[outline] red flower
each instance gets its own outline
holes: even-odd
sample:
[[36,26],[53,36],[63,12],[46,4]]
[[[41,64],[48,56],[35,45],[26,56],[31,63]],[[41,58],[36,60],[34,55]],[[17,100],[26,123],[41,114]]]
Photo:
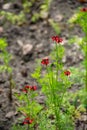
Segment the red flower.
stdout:
[[62,42],[63,40],[63,39],[57,36],[53,36],[52,39],[54,41],[58,43]]
[[67,76],[69,76],[71,74],[70,71],[66,71],[63,73]]
[[56,36],[52,36],[52,40],[55,41],[56,40]]
[[34,91],[38,88],[36,86],[32,86],[31,89],[32,90]]
[[42,58],[41,64],[46,65],[46,67],[49,63],[49,59],[47,58],[43,59]]
[[28,93],[28,90],[33,90],[34,91],[38,88],[35,86],[26,86],[22,89],[20,90],[26,93]]
[[28,117],[26,118],[25,118],[23,122],[21,123],[25,125],[26,124],[32,124],[33,122],[33,120]]
[[83,12],[87,12],[87,8],[85,7],[80,10]]

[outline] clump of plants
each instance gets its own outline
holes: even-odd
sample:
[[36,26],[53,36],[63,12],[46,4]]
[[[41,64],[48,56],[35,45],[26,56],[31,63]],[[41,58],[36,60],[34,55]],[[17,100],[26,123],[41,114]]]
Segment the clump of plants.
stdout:
[[[50,112],[50,110],[54,119],[54,121],[53,128],[54,126],[56,130],[60,130],[67,129],[67,128],[71,130],[73,129],[73,121],[69,122],[70,121],[69,119],[71,118],[73,120],[72,116],[69,113],[63,112],[63,101],[68,88],[71,86],[71,81],[70,83],[69,78],[71,74],[70,70],[65,70],[62,63],[62,59],[64,54],[64,48],[61,43],[62,43],[63,39],[57,36],[53,36],[52,39],[55,45],[54,49],[51,55],[52,58],[49,59],[49,58],[42,59],[41,63],[43,66],[39,68],[37,69],[36,70],[34,74],[31,75],[35,78],[36,78],[39,83],[42,87],[42,91],[45,95],[47,99],[46,101],[47,111]],[[44,66],[45,70],[46,68],[46,72],[43,75],[43,77],[41,73]],[[67,123],[66,121],[67,119]]]
[[[69,69],[64,69],[64,67],[62,63],[62,59],[64,54],[64,48],[62,44],[63,40],[63,39],[58,36],[53,36],[52,39],[54,45],[55,43],[55,46],[53,51],[51,54],[50,58],[47,57],[42,59],[38,64],[38,65],[35,70],[35,71],[32,75],[33,78],[35,78],[41,87],[41,94],[42,92],[45,96],[45,100],[43,105],[40,105],[37,100],[35,100],[37,96],[39,96],[36,90],[38,88],[35,86],[25,86],[22,90],[21,88],[21,93],[19,94],[16,93],[16,96],[20,104],[19,108],[18,106],[18,111],[20,111],[24,116],[24,117],[20,122],[21,126],[20,125],[20,130],[22,126],[27,130],[31,129],[32,130],[36,129],[41,130],[41,129],[46,130],[47,130],[50,128],[52,130],[74,130],[74,119],[72,115],[69,111],[67,105],[69,102],[67,99],[66,104],[63,104],[65,99],[65,96],[69,87],[71,87],[70,76],[72,75]],[[19,126],[15,127],[18,128]],[[13,128],[14,129],[15,125]]]
[[20,103],[18,109],[16,109],[24,115],[23,117],[23,121],[19,123],[22,125],[26,125],[26,129],[30,129],[31,127],[31,130],[37,125],[37,116],[40,111],[41,111],[42,107],[42,106],[39,105],[35,99],[35,98],[37,95],[38,94],[36,90],[37,90],[37,86],[30,86],[26,85],[28,86],[23,86],[25,87],[21,89],[21,93],[19,94],[20,93],[15,93],[15,95],[19,102]]
[[[75,126],[75,119],[79,119],[81,116],[81,112],[87,112],[87,79],[87,43],[86,45],[87,39],[85,35],[85,37],[80,39],[81,40],[77,40],[80,46],[84,56],[84,61],[82,61],[83,68],[84,70],[83,77],[81,81],[83,87],[84,88],[79,91],[77,90],[75,94],[68,92],[69,87],[73,84],[75,79],[74,76],[72,77],[74,71],[74,69],[78,76],[78,70],[80,69],[76,69],[71,67],[67,69],[65,69],[63,63],[62,64],[62,59],[64,55],[64,48],[62,44],[63,40],[63,39],[58,36],[53,36],[52,39],[54,45],[55,43],[55,46],[50,56],[42,59],[43,60],[39,61],[34,73],[33,72],[32,77],[36,79],[38,83],[41,87],[41,91],[45,96],[45,101],[43,105],[38,104],[35,100],[37,95],[39,94],[36,94],[36,86],[34,90],[33,86],[28,86],[21,90],[25,93],[21,93],[18,97],[19,101],[22,106],[18,108],[18,109],[24,113],[25,113],[26,118],[22,122],[23,127],[21,126],[20,125],[21,130],[24,126],[25,130],[31,128],[31,130],[35,129],[42,130],[48,130],[49,128],[52,130],[74,130]],[[70,22],[74,22],[79,24],[82,28],[86,35],[87,33],[86,26],[86,21],[87,9],[83,8],[74,16],[78,16],[73,20],[73,17],[70,21]],[[36,108],[34,109],[33,109],[36,105],[34,104],[37,104],[38,108],[36,112]],[[29,107],[27,107],[23,108],[24,104]],[[31,110],[31,106],[33,111],[33,113],[29,111],[31,111]],[[23,104],[20,102],[24,100],[24,101]],[[77,77],[75,82],[77,82]],[[35,92],[34,95],[33,96],[33,92]],[[30,102],[32,104],[29,106]],[[26,129],[25,127],[27,124]],[[81,78],[81,76],[78,77]],[[35,115],[32,114],[35,113]]]
[[39,19],[42,18],[47,18],[48,17],[48,13],[51,1],[52,0],[46,0],[38,7],[39,11],[38,13],[35,9],[34,14],[32,10],[33,6],[35,6],[36,3],[38,6],[38,1],[33,0],[29,1],[27,0],[23,0],[25,1],[21,1],[23,2],[21,3],[23,8],[22,11],[21,10],[18,14],[14,13],[7,11],[9,12],[5,11],[0,11],[0,16],[4,16],[4,19],[12,23],[13,24],[21,25],[27,22],[27,17],[26,17],[29,13],[31,16],[31,17],[30,21],[35,22]]
[[[38,5],[38,1],[33,0],[29,1],[27,0],[25,0],[21,2],[21,6],[24,8],[17,14],[12,12],[1,10],[0,12],[0,16],[3,16],[3,23],[7,22],[7,21],[11,23],[11,24],[15,24],[16,25],[21,26],[25,24],[27,24],[27,16],[30,15],[30,20],[28,20],[34,23],[35,23],[40,19],[44,19],[48,20],[49,25],[50,25],[58,36],[60,33],[60,29],[59,24],[52,19],[48,19],[49,15],[49,11],[52,0],[44,0],[38,7],[37,12],[36,10],[32,10],[34,6]],[[36,6],[35,9],[37,8]]]
[[26,22],[26,18],[24,12],[22,11],[18,14],[13,13],[4,11],[0,11],[0,16],[4,16],[4,22],[5,24],[5,20],[6,20],[13,24],[21,25]]

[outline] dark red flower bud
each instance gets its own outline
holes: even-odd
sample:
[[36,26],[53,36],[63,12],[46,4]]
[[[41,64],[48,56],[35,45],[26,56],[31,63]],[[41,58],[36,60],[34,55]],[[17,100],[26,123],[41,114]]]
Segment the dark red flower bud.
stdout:
[[33,120],[28,117],[26,118],[25,118],[23,122],[21,123],[25,125],[26,124],[32,124],[33,122]]
[[54,36],[52,36],[52,40],[55,41],[56,39],[56,37]]
[[37,86],[32,86],[31,90],[35,91],[36,89],[37,91]]
[[23,92],[28,93],[29,88],[31,91],[31,86],[26,86],[22,89],[20,90]]
[[33,90],[34,92],[37,88],[37,86],[26,86],[22,89],[20,90],[23,92],[28,93],[28,90]]
[[69,76],[71,74],[70,71],[66,71],[63,73],[67,76]]
[[49,63],[49,59],[47,58],[43,59],[42,58],[41,64],[46,65],[46,67]]
[[52,40],[56,42],[56,43],[60,43],[64,40],[63,39],[57,36],[52,36]]

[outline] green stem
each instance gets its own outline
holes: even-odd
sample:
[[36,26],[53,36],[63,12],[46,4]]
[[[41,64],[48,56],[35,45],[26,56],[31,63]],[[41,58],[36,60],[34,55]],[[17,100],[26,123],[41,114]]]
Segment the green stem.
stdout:
[[[51,95],[54,106],[54,110],[56,118],[56,130],[59,130],[60,128],[60,124],[59,126],[60,122],[60,108],[61,104],[59,100],[59,103],[57,99],[58,99],[56,96],[56,95],[55,91],[56,93],[55,88],[58,87],[58,83],[57,85],[58,79],[58,69],[59,71],[58,62],[58,46],[56,43],[56,86],[54,86],[55,84],[53,80],[53,71],[52,69],[52,74],[51,79],[49,78],[49,80],[51,91]],[[49,77],[49,75],[50,77],[49,72],[47,68],[48,76]]]
[[47,69],[48,77],[49,81],[50,91],[50,97],[51,95],[52,102],[54,106],[53,107],[55,108],[53,108],[55,112],[56,119],[57,121],[55,122],[57,122],[56,124],[57,126],[56,127],[57,129],[59,125],[57,125],[58,124],[59,124],[58,120],[59,122],[59,115],[57,106],[56,102],[56,98],[55,93],[53,81],[53,70],[52,73],[51,79],[52,78],[51,80],[50,77],[50,76],[48,68]]
[[29,111],[31,111],[31,115],[33,115],[34,110],[33,109],[34,106],[32,104],[34,101],[34,96],[35,98],[34,93],[35,92],[31,93],[33,92],[30,93],[31,101],[30,99],[31,104],[30,102],[31,106],[31,110]]
[[29,123],[27,129],[28,130],[29,130]]
[[[27,102],[27,103],[30,108],[30,104],[29,100],[28,93],[26,94]],[[29,117],[30,115],[30,109],[28,115]]]
[[49,71],[47,66],[47,71],[49,83],[50,91],[50,96],[53,103],[53,97],[52,88],[52,84],[50,78],[50,76]]
[[[57,124],[56,124],[56,130],[58,129],[60,129],[59,124],[60,124],[60,106],[61,106],[61,104],[60,101],[57,101],[55,102],[55,114],[56,114],[56,122]],[[57,86],[57,82],[58,82],[58,70],[59,70],[59,67],[58,67],[58,58],[60,57],[58,56],[58,46],[56,42],[56,85],[58,88],[59,86]],[[57,108],[58,107],[58,108]],[[59,128],[58,127],[59,127]]]
[[56,65],[57,69],[56,76],[56,82],[57,84],[58,76],[58,68],[59,70],[58,63],[58,46],[56,42]]

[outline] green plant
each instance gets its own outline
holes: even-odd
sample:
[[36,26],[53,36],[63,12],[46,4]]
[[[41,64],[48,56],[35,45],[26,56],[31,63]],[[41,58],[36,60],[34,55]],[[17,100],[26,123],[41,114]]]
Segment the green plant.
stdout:
[[47,18],[48,16],[48,14],[50,6],[52,0],[44,0],[43,4],[40,6],[40,17],[43,18]]
[[31,21],[35,23],[40,17],[39,13],[35,12],[37,13],[34,13],[31,19]]
[[26,86],[22,89],[21,90],[21,94],[16,93],[15,95],[18,100],[20,105],[17,110],[24,114],[25,118],[26,117],[22,123],[23,125],[26,124],[29,126],[25,129],[29,129],[29,128],[33,129],[34,125],[38,124],[37,123],[37,116],[39,112],[40,112],[43,107],[37,103],[36,99],[35,101],[36,96],[38,96],[38,95],[36,91],[37,87],[35,86]]
[[25,23],[26,20],[25,15],[23,11],[21,11],[18,15],[14,13],[4,11],[0,11],[0,15],[3,16],[4,16],[5,19],[13,24],[17,24],[20,25],[24,23]]
[[33,23],[34,22],[35,22],[40,18],[44,19],[45,17],[45,19],[48,18],[50,5],[52,0],[44,0],[44,1],[40,6],[39,12],[34,12],[34,14],[33,14],[31,19]]
[[39,2],[34,0],[29,1],[27,0],[23,0],[22,3],[23,10],[22,11],[21,10],[19,14],[11,13],[13,12],[0,11],[0,15],[5,17],[3,18],[5,19],[13,24],[16,24],[21,25],[25,23],[26,23],[27,17],[26,19],[26,15],[30,13],[31,15],[31,20],[32,22],[36,22],[39,18],[43,18],[48,17],[48,13],[51,1],[52,0],[46,0],[40,5],[39,10],[40,11],[36,11],[36,9],[33,14],[32,9],[32,7],[36,5],[34,4],[38,4],[35,2]]
[[82,52],[84,56],[84,59],[82,63],[83,67],[83,68],[85,71],[84,70],[83,80],[85,84],[83,85],[85,86],[84,90],[84,94],[82,99],[84,107],[85,107],[86,111],[87,114],[87,21],[86,23],[87,19],[87,8],[80,8],[76,13],[69,21],[69,23],[71,23],[78,24],[82,29],[85,35],[83,38],[80,38],[76,37],[74,38],[78,41],[77,42],[80,46]]
[[50,7],[50,4],[52,0],[44,0],[43,4],[40,6],[41,9],[45,11],[48,11]]
[[11,102],[12,100],[12,89],[14,85],[12,75],[12,69],[10,65],[11,56],[6,49],[7,47],[7,43],[5,39],[1,38],[0,41],[0,57],[2,65],[1,63],[0,67],[0,71],[1,73],[6,72],[9,74],[9,91],[10,89],[9,94],[9,98]]
[[35,2],[35,0],[27,1],[29,0],[24,0],[22,3],[24,12],[26,13],[30,13],[31,9],[31,8]]
[[47,58],[46,58],[41,61],[42,65],[44,65],[46,69],[46,71],[43,75],[43,66],[38,66],[35,71],[32,75],[33,78],[37,79],[37,81],[42,87],[42,92],[45,94],[46,98],[46,103],[47,109],[49,112],[50,110],[53,115],[54,121],[54,125],[56,130],[73,130],[74,128],[72,119],[70,125],[70,126],[68,125],[70,120],[70,118],[72,118],[72,116],[67,113],[67,114],[62,111],[64,96],[66,94],[67,90],[71,85],[71,82],[69,81],[70,71],[66,70],[64,70],[62,62],[62,58],[64,54],[64,47],[61,45],[62,39],[57,36],[53,36],[52,39],[55,43],[55,47],[53,53],[52,51],[51,57],[53,62],[52,62]]

